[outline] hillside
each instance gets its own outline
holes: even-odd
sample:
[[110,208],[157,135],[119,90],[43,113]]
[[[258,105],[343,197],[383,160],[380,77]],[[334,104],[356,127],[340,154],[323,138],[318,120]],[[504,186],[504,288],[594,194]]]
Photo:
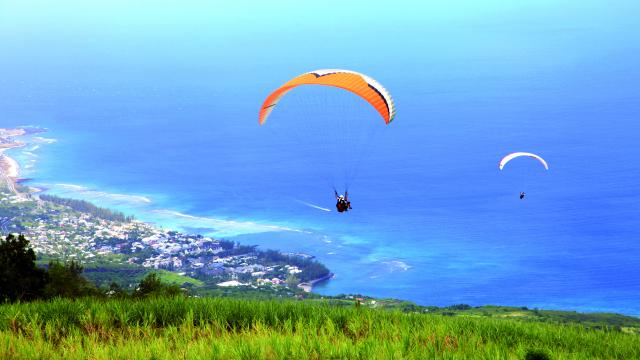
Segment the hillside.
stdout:
[[287,254],[222,239],[215,239],[197,234],[188,234],[135,220],[130,216],[94,205],[88,202],[41,194],[35,195],[18,186],[19,192],[14,192],[7,188],[5,183],[0,181],[0,236],[10,233],[24,234],[37,254],[39,265],[44,266],[51,260],[80,261],[86,269],[85,275],[99,287],[107,287],[113,282],[129,289],[151,271],[160,271],[167,281],[202,289],[204,293],[219,284],[235,280],[237,284],[246,287],[274,287],[280,290],[287,284],[299,284],[301,289],[311,290],[309,284],[322,279],[328,280],[332,275],[326,267],[307,254]]
[[640,354],[640,336],[619,331],[595,330],[574,324],[559,324],[501,318],[469,316],[444,316],[440,314],[407,313],[354,306],[335,306],[324,302],[302,301],[266,301],[214,298],[185,298],[128,300],[60,300],[0,306],[0,358],[95,359],[148,358],[160,359],[189,358],[255,359],[388,358],[523,359],[634,359]]

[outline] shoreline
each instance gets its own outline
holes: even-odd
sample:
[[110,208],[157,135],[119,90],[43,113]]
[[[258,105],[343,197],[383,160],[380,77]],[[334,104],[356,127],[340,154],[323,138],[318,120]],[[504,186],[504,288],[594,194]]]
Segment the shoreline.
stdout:
[[0,128],[0,175],[4,177],[9,178],[15,183],[19,176],[20,172],[20,164],[14,159],[5,154],[5,151],[26,146],[26,143],[14,140],[11,138],[22,136],[27,134],[26,130],[21,128],[15,129],[10,129]]
[[330,273],[322,277],[306,282],[298,284],[297,287],[308,293],[312,292],[314,286],[319,283],[322,282],[332,279],[335,275],[335,274],[330,272]]
[[[37,141],[25,143],[11,139],[11,142],[1,142],[8,139],[1,136],[4,129],[0,129],[0,186],[9,178],[14,186],[12,190],[17,193],[15,187],[21,180],[19,177],[21,171],[19,162],[4,153],[10,150],[26,146],[29,147]],[[234,221],[219,219],[212,219],[201,216],[197,216],[164,210],[153,210],[154,214],[160,212],[168,218],[175,217],[184,218],[195,221],[194,228],[203,224],[210,226],[214,223],[219,227],[221,223],[225,223],[232,228],[237,225]],[[612,310],[608,309],[604,310],[601,306],[594,309],[593,308],[588,310],[583,307],[577,307],[571,306],[567,307],[550,305],[552,306],[546,306],[551,309],[578,309],[582,312],[612,312],[624,314],[631,316],[640,316],[637,312],[626,310]],[[335,275],[331,273],[326,276],[298,284],[297,287],[307,292],[313,292],[316,286],[325,281],[333,279]],[[159,219],[148,221],[155,226],[165,227],[167,224]],[[272,231],[300,231],[284,227],[279,227],[275,229],[272,226]],[[23,194],[27,195],[34,191],[24,191],[25,187],[20,187]],[[151,201],[141,197],[138,199],[143,203],[148,203]],[[239,236],[246,235],[253,235],[257,233],[244,233]],[[418,303],[424,303],[424,300],[418,300]],[[111,205],[106,208],[115,209]],[[29,186],[29,188],[39,191],[37,189]],[[127,196],[129,195],[115,194],[121,196]],[[254,223],[249,223],[248,225],[257,225]],[[138,216],[135,212],[131,214]]]
[[23,129],[6,129],[2,128],[0,131],[0,176],[4,181],[12,192],[19,196],[21,196],[16,187],[20,174],[20,165],[15,159],[5,154],[5,151],[26,146],[26,143],[19,141],[15,141],[11,138],[26,135],[27,131]]
[[[26,195],[20,192],[17,188],[17,184],[22,180],[20,177],[20,165],[18,161],[4,153],[7,150],[23,147],[28,145],[28,143],[14,140],[13,137],[22,136],[29,134],[23,129],[6,129],[0,128],[0,178],[6,182],[9,189],[19,197]],[[259,227],[261,232],[286,231],[301,231],[294,229],[282,226],[258,224],[252,221],[240,222],[229,220],[206,218],[190,215],[168,210],[164,211],[160,210],[152,210],[153,213],[163,213],[172,217],[186,218],[190,220],[199,221],[203,221],[209,223],[214,222],[217,227]],[[297,287],[308,293],[312,292],[315,285],[333,278],[335,274],[330,272],[326,275],[297,285]],[[150,199],[140,196],[132,196],[120,194],[112,194],[121,197],[133,198],[144,203],[151,203]],[[165,224],[155,221],[148,223],[154,227],[163,228]],[[39,192],[43,189],[27,186],[31,190],[27,193]],[[67,185],[70,187],[76,187],[80,190],[92,191],[75,185]]]
[[20,168],[19,163],[14,159],[5,154],[0,149],[0,174],[5,177],[11,178],[15,182],[19,178]]

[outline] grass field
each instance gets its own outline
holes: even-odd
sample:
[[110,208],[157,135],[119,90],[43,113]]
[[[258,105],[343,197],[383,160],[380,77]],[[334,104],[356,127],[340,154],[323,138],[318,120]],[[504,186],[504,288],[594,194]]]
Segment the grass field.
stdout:
[[143,300],[60,300],[0,306],[0,358],[79,359],[261,359],[316,359],[333,358],[356,359],[582,359],[640,359],[640,336],[617,331],[591,330],[579,325],[566,325],[507,319],[421,314],[363,308],[331,306],[323,303],[299,301],[266,301],[212,298],[160,298]]
[[203,286],[204,282],[200,280],[183,275],[180,275],[174,272],[169,271],[165,270],[157,270],[155,271],[163,282],[173,284],[181,285],[185,283],[194,285],[195,286]]

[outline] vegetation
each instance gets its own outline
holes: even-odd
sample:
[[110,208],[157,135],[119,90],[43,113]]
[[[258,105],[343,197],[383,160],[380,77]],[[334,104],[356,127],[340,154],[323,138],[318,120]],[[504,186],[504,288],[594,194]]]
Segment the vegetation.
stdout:
[[[269,285],[234,287],[219,287],[215,285],[204,285],[206,286],[190,289],[190,295],[197,297],[225,297],[238,299],[259,300],[272,300],[295,299],[321,299],[326,297],[313,293],[307,293],[298,288],[291,288],[287,286],[273,286]],[[352,301],[347,304],[352,305]]]
[[[616,314],[581,314],[572,312],[491,306],[476,307],[460,304],[444,307],[423,307],[409,302],[390,299],[376,299],[360,295],[346,295],[331,297],[305,293],[296,286],[300,281],[319,277],[329,270],[309,258],[270,251],[258,251],[252,247],[242,248],[266,264],[286,263],[303,269],[296,274],[286,273],[288,286],[251,286],[235,288],[223,288],[164,270],[153,272],[134,264],[117,264],[104,259],[93,263],[84,277],[85,269],[78,261],[60,262],[52,258],[38,262],[25,237],[10,235],[0,242],[0,315],[0,358],[172,358],[177,356],[185,358],[401,358],[544,359],[638,358],[640,353],[640,319]],[[238,251],[237,243],[225,242],[223,251]],[[113,281],[118,275],[137,279],[134,283]],[[202,295],[218,297],[201,299],[187,297]]]
[[[220,288],[200,283],[203,292],[220,297],[199,299],[186,296],[197,292],[182,288],[198,286],[197,280],[167,272],[140,274],[140,281],[129,291],[115,282],[99,288],[83,276],[84,267],[75,261],[63,263],[51,260],[45,270],[36,267],[35,256],[24,236],[10,236],[0,242],[0,290],[4,304],[0,305],[0,358],[82,359],[87,358],[221,358],[228,359],[283,358],[449,358],[492,359],[546,359],[637,358],[640,353],[640,319],[612,314],[588,314],[490,306],[478,307],[460,304],[444,308],[426,307],[391,299],[376,299],[355,295],[324,298],[316,294],[305,294],[295,287],[299,280],[293,273],[287,279],[288,287]],[[37,281],[21,281],[33,276]],[[293,297],[306,300],[293,302]],[[43,299],[29,303],[25,300]]]
[[52,195],[42,194],[38,196],[42,200],[50,202],[59,205],[66,206],[76,211],[90,214],[98,218],[111,221],[128,222],[134,219],[132,216],[126,216],[121,212],[110,210],[96,206],[89,202],[81,200],[62,198]]
[[220,245],[223,251],[217,254],[222,257],[244,255],[251,254],[257,251],[257,245],[242,245],[239,243],[226,240],[220,240]]
[[[242,245],[233,241],[213,239],[194,234],[187,234],[172,230],[165,230],[137,221],[126,222],[105,220],[94,216],[110,217],[111,212],[86,202],[49,196],[42,194],[39,201],[28,198],[17,201],[18,197],[0,191],[0,197],[13,200],[0,202],[0,232],[24,233],[32,242],[32,246],[38,257],[37,264],[45,267],[51,260],[66,259],[80,260],[85,270],[84,275],[100,288],[109,288],[114,281],[122,288],[130,291],[151,271],[160,270],[163,281],[168,281],[194,288],[206,286],[210,288],[216,284],[234,279],[252,286],[259,286],[265,283],[283,283],[289,274],[294,273],[303,284],[321,278],[329,278],[329,270],[310,256],[302,254],[294,255],[284,255],[274,251],[264,252],[255,246]],[[70,206],[80,210],[95,209],[94,214],[74,210]],[[118,214],[117,219],[123,220]]]
[[112,283],[116,283],[119,287],[127,289],[134,289],[140,281],[150,274],[153,273],[157,274],[163,282],[174,284],[185,287],[196,288],[206,285],[203,281],[184,275],[161,269],[151,269],[135,264],[119,263],[101,261],[97,262],[92,262],[85,265],[83,275],[99,288],[109,287]]
[[640,354],[640,336],[612,331],[590,330],[581,326],[529,322],[507,319],[460,317],[378,310],[352,306],[332,306],[324,302],[288,301],[264,301],[216,298],[197,299],[179,297],[175,298],[150,298],[143,300],[58,300],[20,304],[0,305],[0,353],[7,357],[60,359],[179,358],[268,359],[342,358],[379,359],[383,358],[530,359],[634,359]]
[[78,262],[72,261],[65,263],[61,263],[57,261],[51,261],[48,267],[48,280],[44,290],[45,298],[63,297],[66,298],[74,298],[90,296],[97,296],[101,294],[95,285],[82,276],[83,268]]
[[[84,268],[78,261],[72,261],[62,263],[56,260],[50,261],[46,269],[36,267],[35,255],[24,236],[18,236],[8,235],[5,240],[0,239],[0,303],[41,299],[64,298],[74,299],[88,297],[102,298],[115,296],[121,298],[129,297],[142,298],[161,296],[177,296],[185,293],[176,283],[190,278],[164,271],[157,273],[149,273],[136,285],[134,290],[130,293],[124,289],[117,282],[111,282],[108,289],[100,289],[82,275]],[[192,278],[193,283],[198,281]]]
[[86,264],[83,275],[97,286],[101,288],[110,286],[113,283],[117,283],[119,287],[133,289],[135,284],[139,283],[142,279],[150,273],[150,270],[143,267],[137,264],[131,264],[116,262],[99,261]]
[[42,297],[44,293],[44,287],[48,280],[47,273],[43,270],[37,267],[35,263],[36,256],[33,250],[28,246],[29,242],[21,235],[16,238],[14,235],[8,235],[4,240],[0,237],[0,301],[21,301],[30,300]]
[[203,286],[204,282],[200,280],[183,275],[178,274],[170,271],[164,270],[157,270],[153,272],[158,275],[161,281],[171,284],[183,286],[196,287]]
[[462,309],[459,304],[451,307],[424,307],[428,312],[448,316],[490,317],[494,318],[515,319],[526,321],[545,322],[559,324],[578,324],[591,329],[605,329],[608,331],[619,331],[640,334],[640,318],[635,317],[609,313],[580,313],[572,311],[529,309],[525,307],[494,306],[490,305],[475,307],[467,305]]
[[306,258],[298,256],[286,255],[274,250],[266,250],[264,251],[257,252],[259,259],[263,260],[266,265],[273,265],[283,263],[290,264],[302,269],[301,273],[297,274],[297,278],[302,282],[310,281],[328,276],[330,273],[329,269],[322,264],[310,258]]
[[174,284],[169,284],[163,283],[158,275],[153,272],[143,279],[135,290],[133,294],[133,298],[141,298],[154,297],[169,296],[169,297],[181,295],[182,291],[180,287]]

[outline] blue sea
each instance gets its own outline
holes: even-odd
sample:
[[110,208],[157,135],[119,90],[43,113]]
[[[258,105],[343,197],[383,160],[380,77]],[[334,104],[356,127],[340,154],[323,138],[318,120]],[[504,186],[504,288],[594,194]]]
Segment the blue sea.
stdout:
[[[241,1],[230,5],[211,2],[60,2],[46,6],[30,1],[0,3],[0,128],[30,125],[48,128],[48,132],[31,136],[29,146],[7,152],[22,164],[22,175],[49,193],[93,201],[98,205],[117,209],[164,227],[230,239],[267,248],[313,254],[336,275],[314,291],[324,294],[357,293],[410,300],[423,305],[491,304],[585,311],[611,311],[640,316],[640,26],[638,1],[557,1],[415,2],[326,2],[313,6],[291,1],[272,3]],[[258,126],[258,111],[267,94],[297,74],[321,68],[346,68],[370,75],[391,91],[399,113],[388,127],[362,99],[337,89],[298,88],[284,97],[264,126]],[[515,159],[501,172],[496,165],[502,156],[515,151],[535,152],[548,160],[549,171],[531,159]],[[354,210],[341,215],[334,210],[333,186],[341,193],[347,187]]]

